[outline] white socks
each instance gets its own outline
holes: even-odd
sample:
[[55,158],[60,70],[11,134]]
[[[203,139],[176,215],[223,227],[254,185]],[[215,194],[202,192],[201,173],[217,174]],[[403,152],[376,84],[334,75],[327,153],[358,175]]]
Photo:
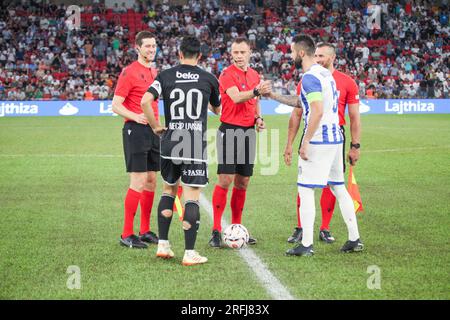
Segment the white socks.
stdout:
[[[302,245],[308,248],[313,242],[313,235],[315,216],[316,212],[315,205],[314,189],[298,186],[298,192],[301,200],[300,203],[300,218],[303,230]],[[333,193],[336,196],[342,215],[347,227],[349,240],[354,241],[360,238],[359,234],[353,201],[345,186],[346,185],[334,185],[330,186]]]
[[313,233],[315,217],[316,212],[315,205],[314,193],[314,189],[299,186],[298,190],[301,201],[300,202],[300,218],[302,225],[303,231],[302,242],[303,246],[308,247],[313,243]]
[[347,227],[349,240],[354,241],[360,238],[359,234],[356,216],[353,201],[345,186],[346,185],[334,185],[330,187],[335,196],[336,196],[342,215]]

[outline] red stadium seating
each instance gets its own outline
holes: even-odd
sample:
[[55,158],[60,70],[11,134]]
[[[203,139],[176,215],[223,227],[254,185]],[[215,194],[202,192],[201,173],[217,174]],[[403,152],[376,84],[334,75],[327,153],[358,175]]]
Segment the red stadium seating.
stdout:
[[105,14],[83,13],[81,15],[81,20],[83,24],[90,27],[96,25],[93,21],[93,16],[98,16],[102,19],[104,19],[108,22],[111,22],[119,24],[124,27],[127,27],[131,31],[135,31],[139,29],[145,28],[147,27],[145,23],[142,25],[143,18],[145,15],[145,13],[137,13],[133,11],[129,11],[126,13],[115,13],[111,10],[107,10]]
[[[407,32],[404,39],[395,39],[387,25],[375,35],[372,31],[366,34],[358,29],[351,35],[349,24],[340,22],[344,17],[340,16],[345,11],[331,10],[325,6],[325,15],[321,22],[317,20],[317,8],[314,1],[302,1],[303,12],[298,7],[289,6],[288,10],[292,23],[288,23],[285,19],[285,13],[276,8],[264,7],[264,16],[259,11],[251,13],[258,22],[262,18],[262,26],[273,26],[277,21],[279,26],[263,31],[258,31],[258,38],[266,42],[264,46],[256,47],[262,57],[261,61],[253,61],[256,67],[270,78],[282,77],[286,80],[291,78],[296,82],[302,73],[294,69],[292,63],[287,55],[289,47],[286,43],[285,27],[296,33],[304,33],[312,36],[318,41],[329,41],[336,44],[346,63],[341,69],[349,73],[359,75],[358,81],[363,81],[374,85],[376,91],[383,86],[382,82],[368,79],[366,70],[371,67],[377,68],[378,76],[386,80],[393,79],[397,81],[399,77],[383,76],[379,64],[389,62],[400,70],[404,67],[408,56],[414,56],[411,63],[416,73],[426,75],[431,72],[423,66],[432,66],[432,72],[443,71],[448,79],[448,70],[445,65],[436,67],[432,62],[436,61],[448,63],[448,58],[444,55],[436,53],[435,48],[427,49],[427,39],[416,39],[414,32]],[[130,8],[124,13],[116,13],[111,9],[106,9],[104,13],[93,13],[92,7],[85,5],[85,10],[81,15],[81,21],[85,32],[82,36],[92,41],[101,34],[100,23],[93,20],[96,16],[114,26],[120,26],[125,29],[120,48],[122,55],[115,58],[123,59],[118,66],[130,61],[123,58],[128,56],[124,53],[134,42],[136,33],[142,30],[154,31],[143,21],[148,11],[136,12]],[[20,39],[26,33],[13,25],[30,24],[28,17],[33,13],[39,20],[45,17],[58,22],[57,14],[61,11],[48,10],[47,1],[42,1],[32,12],[26,8],[34,7],[31,1],[24,6],[17,3],[14,20],[20,21],[14,22],[11,15],[4,15],[8,26],[12,31],[14,39]],[[63,81],[74,78],[74,70],[69,71],[67,61],[59,61],[60,67],[56,64],[51,65],[44,61],[46,52],[35,45],[39,41],[34,41],[26,52],[23,60],[27,63],[31,63],[31,54],[35,55],[35,64],[45,71],[49,70],[57,80]],[[39,85],[41,77],[36,75],[36,71],[28,70],[26,75],[21,75],[21,62],[15,61],[14,65],[15,71],[10,75],[0,70],[0,79],[7,90],[16,85],[13,77],[26,78],[29,83]],[[97,71],[107,70],[109,87],[113,88],[117,77],[117,67],[107,64],[106,56],[103,61],[93,61],[86,69]],[[284,53],[279,66],[286,62],[291,64],[291,70],[287,73],[280,67],[271,68],[266,62],[264,56],[276,44],[276,50]],[[417,21],[406,21],[420,27],[426,28],[427,20],[432,22],[435,26],[440,23],[439,18],[442,9],[436,8],[437,12],[432,12],[429,5],[425,5],[429,10],[422,16],[417,16]],[[169,20],[179,19],[180,28],[184,27],[184,15],[192,13],[186,10],[176,17],[171,13],[176,10],[170,3],[171,8],[167,15],[163,13],[161,7],[156,7],[157,16],[167,16]],[[223,54],[210,66],[214,74],[218,77],[218,63],[225,67],[230,63],[229,55]],[[441,50],[447,54],[450,50],[450,45],[446,32],[441,33],[434,44],[442,44]],[[210,30],[207,41],[213,53],[223,44],[215,41],[219,35]],[[62,48],[56,54],[69,50],[62,41],[65,29],[58,30],[54,46]],[[365,14],[354,8],[342,8],[351,11],[348,20],[356,21]],[[158,57],[156,66],[161,67],[162,59],[167,66],[176,63],[176,58],[171,55],[170,57]],[[171,35],[157,38],[161,50],[173,45],[173,41],[167,41]],[[235,6],[223,3],[223,8],[230,11],[231,15],[244,16]],[[208,27],[210,21],[200,16],[200,21],[194,20],[194,28]],[[369,61],[363,61],[361,51],[354,48],[370,47]],[[385,19],[394,19],[402,25],[406,22],[390,9],[391,15]],[[394,49],[399,48],[399,58],[396,52],[388,57],[386,53],[389,42]],[[75,54],[88,59],[86,52],[80,48],[75,48]],[[419,54],[414,54],[407,46],[411,48],[417,43],[420,48]],[[248,30],[245,24],[237,30],[244,37]],[[48,32],[43,29],[44,45],[48,47]],[[385,2],[391,8],[399,1],[387,0]],[[92,82],[101,82],[99,75],[94,73]],[[397,89],[407,82],[399,81],[394,85]],[[379,57],[373,58],[375,49],[380,53]],[[336,18],[331,24],[328,18],[332,15]],[[339,38],[343,37],[346,40],[335,39],[335,29]],[[108,46],[112,45],[112,38],[108,37]],[[292,84],[284,81],[285,89]],[[359,41],[363,37],[368,38],[367,42]],[[413,4],[412,12],[416,11],[417,5]],[[52,99],[51,95],[46,95],[44,99]],[[0,99],[6,97],[0,91]],[[440,91],[444,88],[443,84],[439,84]],[[67,94],[73,98],[69,89]],[[77,74],[81,74],[83,70],[78,70]],[[227,25],[224,31],[232,26]],[[326,33],[331,29],[332,33]]]

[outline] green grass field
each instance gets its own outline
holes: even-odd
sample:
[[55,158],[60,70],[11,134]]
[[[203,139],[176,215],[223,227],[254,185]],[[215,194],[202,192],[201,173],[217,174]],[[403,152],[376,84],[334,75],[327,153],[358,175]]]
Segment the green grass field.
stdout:
[[[109,117],[41,117],[37,118],[0,118],[0,125],[0,263],[0,299],[272,299],[270,295],[237,252],[230,249],[214,250],[208,247],[212,221],[204,209],[196,248],[210,259],[206,265],[188,268],[181,265],[184,244],[181,226],[178,220],[173,220],[170,234],[176,257],[169,262],[155,259],[155,246],[145,250],[130,250],[118,245],[123,219],[123,200],[128,184],[122,153],[121,119]],[[261,175],[262,163],[258,164],[248,192],[243,223],[260,242],[252,249],[296,299],[450,299],[450,115],[368,115],[363,117],[362,154],[355,171],[366,212],[358,214],[359,229],[367,250],[359,254],[340,254],[339,249],[346,239],[347,232],[338,208],[330,226],[337,240],[333,245],[319,243],[315,234],[315,256],[311,258],[286,257],[283,252],[291,246],[285,241],[295,226],[296,166],[286,167],[282,161],[288,116],[266,116],[269,129],[279,129],[279,142],[271,145],[280,149],[276,157],[280,166],[275,175]],[[70,274],[65,272],[70,265],[79,266],[81,273],[81,289],[69,290],[66,284]],[[377,266],[381,273],[381,289],[369,289],[366,283],[372,274],[367,272],[369,266]],[[209,200],[216,178],[216,165],[210,165],[210,184],[204,191]],[[161,188],[160,179],[152,217],[152,230],[157,231],[156,209]],[[316,216],[316,233],[321,220],[319,209]],[[217,118],[211,118],[210,127],[218,127]],[[230,221],[229,205],[224,216]],[[134,229],[138,230],[139,214]]]

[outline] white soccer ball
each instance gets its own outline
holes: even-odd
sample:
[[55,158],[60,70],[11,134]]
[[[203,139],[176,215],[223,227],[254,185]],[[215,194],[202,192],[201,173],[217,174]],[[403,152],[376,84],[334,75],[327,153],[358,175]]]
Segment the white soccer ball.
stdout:
[[223,238],[224,242],[228,247],[236,249],[242,248],[242,247],[247,245],[249,239],[249,235],[248,231],[243,225],[239,224],[231,224],[224,230],[223,234]]

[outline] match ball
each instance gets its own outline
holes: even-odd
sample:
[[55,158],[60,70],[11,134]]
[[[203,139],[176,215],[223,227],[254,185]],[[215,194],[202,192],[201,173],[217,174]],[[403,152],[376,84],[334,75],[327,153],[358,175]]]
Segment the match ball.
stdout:
[[238,249],[243,247],[247,245],[249,238],[249,234],[247,229],[241,224],[231,224],[224,230],[223,234],[223,238],[224,242],[227,246],[231,248]]

